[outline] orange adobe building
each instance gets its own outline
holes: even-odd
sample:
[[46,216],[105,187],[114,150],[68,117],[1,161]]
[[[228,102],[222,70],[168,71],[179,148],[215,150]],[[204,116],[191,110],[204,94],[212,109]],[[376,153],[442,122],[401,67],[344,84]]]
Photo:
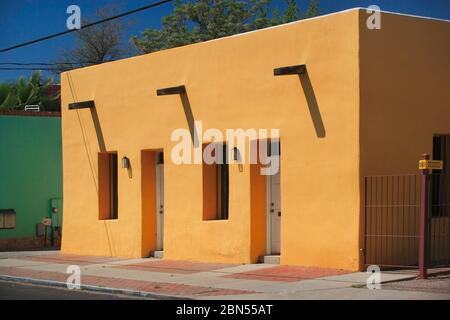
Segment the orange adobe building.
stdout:
[[[423,152],[432,153],[434,134],[450,134],[450,23],[446,21],[381,12],[381,29],[369,30],[366,25],[368,15],[365,9],[354,9],[256,31],[75,70],[62,73],[62,112],[64,213],[62,253],[136,258],[163,254],[164,259],[183,259],[209,262],[254,263],[266,256],[278,256],[281,264],[325,267],[358,270],[362,267],[364,246],[363,176],[380,174],[417,173],[417,160]],[[271,155],[280,159],[280,172],[270,176],[260,175],[263,164],[234,161],[228,165],[210,164],[178,164],[173,162],[173,151],[178,143],[171,138],[174,131],[181,128],[191,133],[191,138],[204,148],[213,141],[193,130],[194,121],[202,121],[202,133],[214,127],[225,135],[226,129],[279,129],[279,133],[269,136]],[[245,146],[247,150],[253,142],[266,141],[260,137],[250,137]],[[224,140],[224,147],[232,142]]]

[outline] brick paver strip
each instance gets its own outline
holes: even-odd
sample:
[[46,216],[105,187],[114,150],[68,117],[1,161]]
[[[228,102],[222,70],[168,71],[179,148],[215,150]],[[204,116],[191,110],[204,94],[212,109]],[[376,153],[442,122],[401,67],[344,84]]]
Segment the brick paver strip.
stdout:
[[292,282],[301,280],[312,279],[329,276],[351,273],[351,271],[336,269],[329,269],[295,266],[277,266],[256,270],[243,272],[222,276],[228,278],[251,280],[277,281],[282,282]]
[[114,268],[127,269],[155,272],[169,273],[186,274],[191,274],[200,272],[211,271],[236,266],[236,264],[212,263],[205,263],[188,261],[168,260],[153,260],[140,263],[135,263],[126,265],[122,265],[114,266]]
[[[186,296],[198,296],[233,295],[257,293],[258,292],[251,291],[227,289],[204,287],[181,284],[156,282],[103,277],[86,275],[82,275],[81,280],[81,285],[89,285],[112,288],[119,289],[125,289],[151,293],[156,293],[169,295]],[[0,267],[0,274],[10,276],[30,278],[40,280],[48,280],[61,282],[65,282],[70,275],[56,272],[32,270],[31,269],[11,267]]]
[[121,259],[113,258],[109,257],[87,256],[76,255],[64,254],[48,254],[50,255],[28,256],[18,257],[14,259],[42,262],[61,264],[73,264],[82,265],[95,264],[99,264],[123,260]]

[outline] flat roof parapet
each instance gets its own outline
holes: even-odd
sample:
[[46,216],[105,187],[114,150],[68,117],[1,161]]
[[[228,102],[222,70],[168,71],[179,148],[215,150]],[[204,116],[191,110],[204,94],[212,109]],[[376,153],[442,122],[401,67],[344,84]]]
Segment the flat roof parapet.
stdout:
[[0,110],[0,116],[22,116],[43,117],[61,117],[61,112],[59,111],[34,111],[14,110]]

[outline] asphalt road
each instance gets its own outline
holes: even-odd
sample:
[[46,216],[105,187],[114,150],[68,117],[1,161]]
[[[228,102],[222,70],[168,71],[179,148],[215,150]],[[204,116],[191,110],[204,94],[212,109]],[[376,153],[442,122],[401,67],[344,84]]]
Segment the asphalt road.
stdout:
[[0,300],[122,300],[139,299],[137,296],[136,298],[117,295],[89,292],[84,290],[71,290],[63,288],[59,288],[36,285],[14,282],[0,281]]

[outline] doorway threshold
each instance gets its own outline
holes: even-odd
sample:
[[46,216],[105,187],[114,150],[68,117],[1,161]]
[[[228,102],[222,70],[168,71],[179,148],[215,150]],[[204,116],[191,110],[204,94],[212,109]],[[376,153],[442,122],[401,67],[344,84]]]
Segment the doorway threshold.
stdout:
[[160,250],[162,251],[153,251],[151,255],[153,257],[158,259],[162,259],[163,257],[163,252],[165,251]]
[[280,264],[280,255],[265,255],[267,256],[263,256],[262,262],[266,264]]

